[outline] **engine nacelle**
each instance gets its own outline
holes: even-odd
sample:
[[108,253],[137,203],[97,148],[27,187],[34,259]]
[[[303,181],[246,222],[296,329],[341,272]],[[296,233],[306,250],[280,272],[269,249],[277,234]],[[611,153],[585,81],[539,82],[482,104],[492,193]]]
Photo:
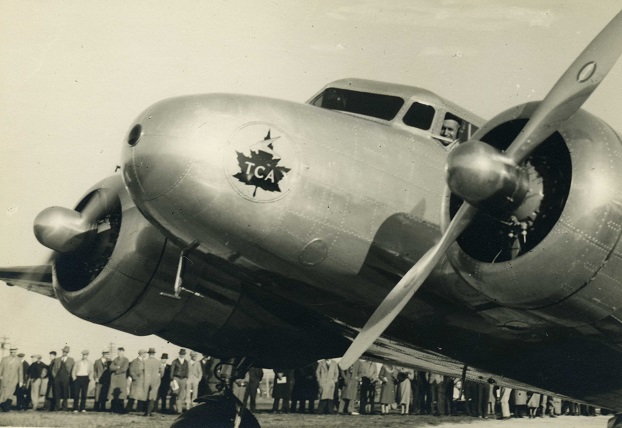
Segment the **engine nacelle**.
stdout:
[[[184,291],[176,298],[172,296],[182,250],[164,236],[139,212],[122,183],[121,177],[117,175],[95,184],[74,210],[80,213],[99,189],[107,189],[106,195],[116,195],[117,200],[109,204],[98,222],[96,236],[74,250],[57,253],[54,260],[53,283],[57,298],[69,312],[85,320],[138,335],[155,334],[171,342],[219,357],[248,356],[260,366],[276,365],[285,367],[315,360],[341,352],[347,344],[323,320],[305,308],[286,301],[269,292],[272,279],[245,267],[244,261],[237,256],[235,265],[224,258],[197,251],[183,254],[188,260],[182,275]],[[328,337],[331,345],[325,345]]]
[[[120,176],[113,176],[95,185],[75,208],[80,211],[98,189],[111,189],[118,199],[99,221],[97,237],[85,248],[66,253],[59,253],[55,260],[54,288],[58,299],[69,312],[83,319],[139,335],[153,334],[166,327],[177,317],[187,304],[187,298],[175,299],[160,295],[161,292],[172,293],[181,249],[170,243],[154,226],[149,223],[136,207],[124,187]],[[218,330],[230,315],[235,305],[231,304],[228,308],[211,311],[209,321],[204,324],[206,336]],[[235,302],[239,296],[232,290],[226,290],[229,300]]]
[[[481,213],[448,254],[451,262],[461,276],[473,287],[500,305],[513,308],[534,310],[565,325],[591,324],[622,309],[622,245],[620,241],[622,222],[622,145],[619,137],[608,125],[586,112],[580,111],[534,152],[524,165],[529,174],[530,193],[523,204],[511,213]],[[504,150],[522,128],[538,104],[531,103],[505,111],[479,130],[475,138]],[[453,195],[445,210],[453,216],[461,202]]]

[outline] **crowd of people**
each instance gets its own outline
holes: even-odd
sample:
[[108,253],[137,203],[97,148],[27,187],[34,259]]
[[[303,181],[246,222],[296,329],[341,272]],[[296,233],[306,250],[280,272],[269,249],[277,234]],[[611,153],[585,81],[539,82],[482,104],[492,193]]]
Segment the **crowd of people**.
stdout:
[[70,355],[70,346],[64,346],[59,357],[56,351],[49,352],[49,363],[44,363],[40,354],[31,355],[32,362],[28,364],[23,353],[18,354],[16,348],[10,348],[10,355],[0,360],[0,410],[7,412],[13,409],[26,410],[86,412],[86,402],[89,385],[95,382],[93,411],[123,413],[137,412],[149,417],[155,410],[164,413],[179,413],[196,405],[194,401],[197,397],[215,392],[219,380],[214,378],[212,369],[216,360],[204,355],[200,360],[198,352],[190,352],[188,359],[186,349],[180,349],[178,357],[169,364],[169,355],[163,352],[158,360],[155,348],[140,349],[137,356],[131,361],[126,357],[124,347],[117,348],[116,357],[111,359],[109,350],[104,350],[96,360],[92,361],[88,350],[82,350],[80,359],[74,360]]
[[[373,362],[360,360],[347,370],[341,370],[336,362],[327,359],[296,370],[275,371],[272,412],[289,412],[330,414],[335,413],[349,415],[398,413],[404,415],[455,415],[462,414],[474,417],[508,419],[512,417],[522,418],[555,417],[562,414],[573,415],[596,415],[593,407],[562,400],[558,397],[498,386],[491,382],[465,380],[464,386],[459,378],[402,367],[396,367],[391,364],[379,365]],[[317,412],[314,403],[319,399]]]
[[[465,414],[474,417],[508,419],[512,417],[555,417],[560,414],[581,415],[595,415],[595,408],[538,393],[498,386],[491,382],[461,381],[450,376],[361,360],[346,370],[341,370],[335,360],[325,359],[301,368],[290,370],[274,370],[271,393],[273,399],[272,412],[287,412],[356,415],[360,414],[447,415]],[[195,401],[198,397],[216,392],[221,381],[219,377],[232,366],[223,365],[218,377],[215,373],[220,361],[182,348],[178,356],[169,363],[168,353],[162,353],[158,360],[155,348],[141,349],[132,361],[127,358],[123,347],[117,348],[117,356],[112,360],[107,349],[96,360],[90,361],[88,350],[83,350],[76,362],[70,355],[70,348],[65,345],[60,356],[54,350],[49,353],[50,363],[43,363],[41,354],[32,355],[30,364],[12,347],[9,355],[0,361],[0,409],[5,412],[12,409],[27,410],[85,412],[89,385],[94,382],[94,404],[92,410],[98,412],[108,411],[121,414],[136,412],[148,417],[154,412],[178,414],[196,405]],[[234,395],[254,413],[257,409],[257,396],[264,374],[262,368],[251,368],[243,379],[234,380],[232,387]],[[13,407],[13,395],[17,399]]]

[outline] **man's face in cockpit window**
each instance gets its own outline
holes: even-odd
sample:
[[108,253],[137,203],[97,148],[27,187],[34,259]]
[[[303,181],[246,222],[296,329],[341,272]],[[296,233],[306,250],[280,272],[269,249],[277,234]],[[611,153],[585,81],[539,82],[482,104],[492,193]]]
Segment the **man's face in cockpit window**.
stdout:
[[441,132],[441,136],[454,140],[457,139],[459,128],[459,124],[456,120],[450,119],[446,119],[442,125]]

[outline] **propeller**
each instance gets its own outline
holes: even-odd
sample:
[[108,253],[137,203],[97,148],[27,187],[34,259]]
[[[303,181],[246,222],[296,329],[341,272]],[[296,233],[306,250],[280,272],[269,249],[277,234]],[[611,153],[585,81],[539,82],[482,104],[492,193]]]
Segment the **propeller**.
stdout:
[[622,53],[622,10],[611,21],[584,50],[569,67],[538,106],[521,132],[503,153],[481,141],[470,141],[460,145],[450,152],[447,162],[447,183],[452,192],[461,197],[464,202],[452,220],[438,243],[431,248],[403,277],[380,304],[347,350],[339,364],[342,369],[347,369],[363,354],[394,320],[436,266],[445,253],[471,222],[479,210],[491,210],[510,209],[520,205],[528,189],[525,169],[519,166],[532,152],[578,111],[611,69]]
[[41,244],[54,250],[64,253],[72,252],[79,248],[86,242],[90,241],[97,233],[98,221],[113,209],[118,202],[115,191],[111,189],[100,189],[94,192],[81,212],[62,207],[48,207],[38,214],[34,222],[34,232],[36,237]]

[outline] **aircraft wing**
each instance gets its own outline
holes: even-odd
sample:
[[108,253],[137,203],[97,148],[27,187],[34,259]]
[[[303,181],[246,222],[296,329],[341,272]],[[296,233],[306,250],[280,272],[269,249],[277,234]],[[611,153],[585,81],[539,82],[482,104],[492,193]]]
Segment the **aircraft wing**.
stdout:
[[405,346],[385,338],[380,338],[369,350],[364,359],[383,363],[390,361],[399,361],[402,365],[416,370],[420,370],[452,377],[456,380],[464,379],[480,383],[488,383],[500,386],[540,393],[546,395],[556,396],[567,400],[576,401],[578,399],[569,397],[551,389],[541,388],[484,370],[466,365],[464,363],[432,351]]
[[26,266],[2,268],[0,271],[0,280],[4,281],[9,286],[15,286],[49,297],[56,298],[52,283],[52,265],[38,265],[36,266]]

